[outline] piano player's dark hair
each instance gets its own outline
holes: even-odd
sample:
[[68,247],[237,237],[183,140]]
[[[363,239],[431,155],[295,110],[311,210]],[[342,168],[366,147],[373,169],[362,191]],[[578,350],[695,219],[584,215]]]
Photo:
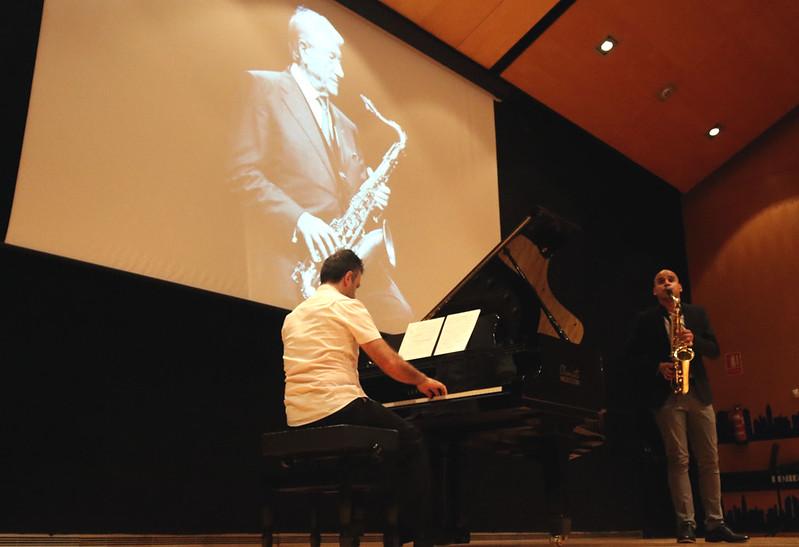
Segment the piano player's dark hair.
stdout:
[[350,249],[341,249],[328,257],[323,263],[320,274],[320,282],[323,283],[340,281],[348,271],[356,271],[362,273],[364,270],[363,261]]

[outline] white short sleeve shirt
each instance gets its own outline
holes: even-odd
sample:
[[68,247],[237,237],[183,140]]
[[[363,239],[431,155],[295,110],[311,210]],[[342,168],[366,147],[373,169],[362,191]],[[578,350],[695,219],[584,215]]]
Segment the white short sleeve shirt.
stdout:
[[381,337],[366,307],[358,300],[347,297],[330,285],[322,284],[312,296],[298,305],[285,319],[282,330],[284,352],[283,357],[286,384],[284,400],[288,426],[299,426],[319,420],[339,410],[357,398],[367,396],[360,385],[357,367],[359,346]]

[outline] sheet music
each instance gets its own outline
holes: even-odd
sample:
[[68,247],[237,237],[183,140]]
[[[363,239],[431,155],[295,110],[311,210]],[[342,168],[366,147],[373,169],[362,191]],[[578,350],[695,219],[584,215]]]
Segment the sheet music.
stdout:
[[448,315],[445,322],[435,349],[434,355],[438,355],[465,350],[473,331],[479,315],[480,311],[479,309]]
[[440,317],[422,321],[409,323],[398,353],[404,360],[409,360],[432,356],[445,317]]

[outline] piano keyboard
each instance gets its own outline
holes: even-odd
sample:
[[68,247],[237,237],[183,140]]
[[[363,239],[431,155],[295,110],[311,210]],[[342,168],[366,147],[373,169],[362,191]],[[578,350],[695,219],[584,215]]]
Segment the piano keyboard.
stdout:
[[493,386],[495,387],[484,388],[454,393],[450,393],[446,395],[429,398],[425,397],[413,399],[383,403],[383,407],[390,408],[402,407],[420,404],[476,396],[502,392],[503,386]]

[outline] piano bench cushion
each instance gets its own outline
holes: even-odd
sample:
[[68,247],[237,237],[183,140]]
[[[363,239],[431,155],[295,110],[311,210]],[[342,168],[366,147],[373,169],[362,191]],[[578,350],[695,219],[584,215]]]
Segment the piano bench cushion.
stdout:
[[340,425],[295,429],[264,434],[262,440],[262,454],[267,457],[280,458],[305,458],[324,457],[357,453],[372,453],[376,455],[396,452],[399,445],[399,435],[398,430],[345,424]]

